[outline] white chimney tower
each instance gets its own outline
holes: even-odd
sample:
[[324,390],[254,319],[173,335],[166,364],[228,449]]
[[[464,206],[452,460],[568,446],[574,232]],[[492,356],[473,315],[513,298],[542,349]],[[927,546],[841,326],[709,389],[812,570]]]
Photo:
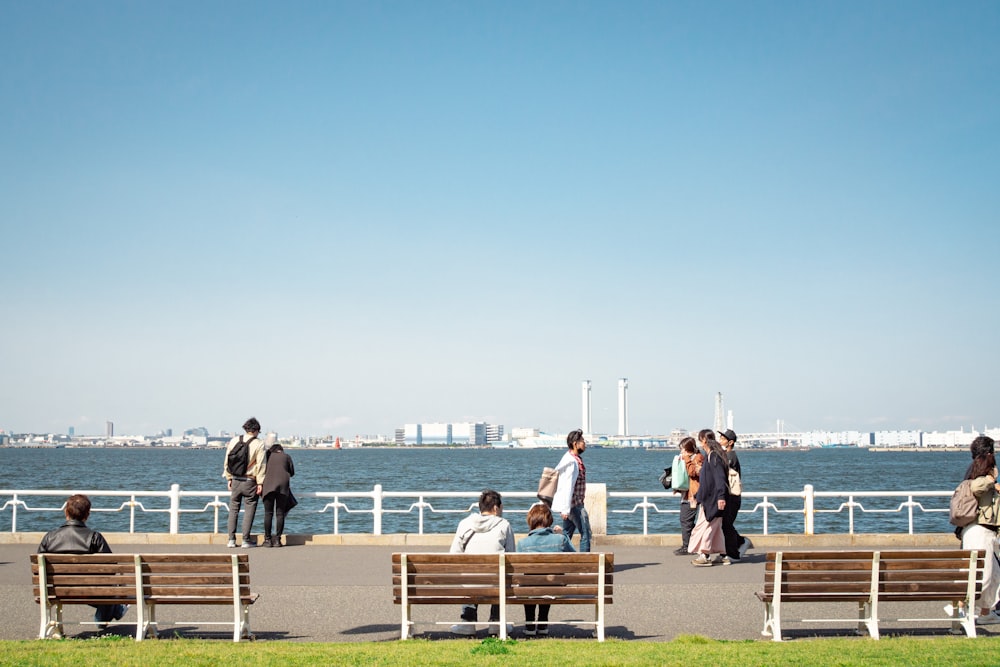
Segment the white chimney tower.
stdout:
[[724,422],[723,397],[722,392],[717,392],[716,399],[715,409],[714,430],[720,431],[725,429]]
[[582,423],[581,427],[586,435],[592,434],[592,410],[591,383],[590,379],[582,381]]
[[626,377],[618,380],[618,435],[628,436],[628,419],[627,396],[628,381]]

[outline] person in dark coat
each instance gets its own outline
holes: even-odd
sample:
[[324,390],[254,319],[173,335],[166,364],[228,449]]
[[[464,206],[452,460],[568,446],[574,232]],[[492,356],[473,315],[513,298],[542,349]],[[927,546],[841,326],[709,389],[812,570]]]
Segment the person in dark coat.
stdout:
[[[44,535],[37,550],[39,554],[49,553],[78,554],[111,553],[111,549],[103,535],[99,532],[88,528],[85,523],[91,513],[91,501],[86,495],[76,494],[69,497],[65,503],[64,510],[66,521],[64,525]],[[111,605],[91,605],[96,609],[94,620],[100,630],[104,630],[110,621],[122,619],[128,609],[128,605],[121,604]]]
[[[725,555],[725,542],[721,524],[726,505],[728,468],[728,462],[724,451],[716,440],[713,430],[706,429],[699,432],[698,438],[704,453],[704,461],[700,475],[698,491],[695,496],[699,506],[698,520],[692,532],[689,543],[689,553],[699,554],[691,563],[696,566],[711,566],[717,562],[727,565],[732,561]],[[713,554],[719,554],[720,560],[713,559]]]
[[[282,446],[276,443],[268,449],[266,458],[267,474],[262,490],[262,495],[264,503],[264,547],[282,547],[281,538],[284,531],[285,516],[297,503],[290,489],[290,478],[295,475],[293,461],[284,451]],[[275,531],[272,536],[272,516],[275,521]]]

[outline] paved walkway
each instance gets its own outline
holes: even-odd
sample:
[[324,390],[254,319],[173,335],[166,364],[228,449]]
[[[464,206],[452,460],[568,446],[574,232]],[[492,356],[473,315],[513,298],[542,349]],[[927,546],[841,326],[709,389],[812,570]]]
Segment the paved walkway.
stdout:
[[[347,642],[396,640],[399,636],[400,608],[392,603],[390,555],[396,551],[445,551],[446,547],[356,546],[300,546],[250,550],[252,589],[261,595],[251,612],[251,626],[259,641]],[[666,642],[682,634],[734,640],[760,639],[764,607],[753,594],[763,586],[763,552],[750,552],[743,563],[701,569],[690,565],[690,557],[672,555],[672,547],[616,545],[605,550],[615,552],[614,603],[607,608],[606,631],[608,638]],[[33,601],[28,558],[34,551],[33,544],[0,544],[0,604],[5,611],[0,640],[36,638],[39,624],[39,606]],[[162,637],[232,637],[223,626],[200,625],[195,621],[226,620],[232,612],[206,607],[168,607],[158,610]],[[820,635],[850,636],[856,609],[846,605],[827,605],[813,612],[807,604],[790,607],[788,618],[844,618],[844,622],[828,627],[787,623],[786,636],[796,637]],[[941,623],[884,622],[884,635],[918,629],[921,634],[946,634],[949,627],[939,604],[884,605],[882,618],[941,618]],[[416,637],[451,638],[447,625],[433,625],[434,621],[456,621],[459,607],[428,606],[414,608]],[[227,548],[209,544],[129,544],[113,543],[116,552],[172,553],[228,552]],[[554,605],[550,620],[593,620],[591,608]],[[130,610],[121,623],[111,625],[110,632],[124,634],[134,633],[134,610]],[[585,637],[585,630],[569,626],[553,626],[551,637]],[[66,621],[89,620],[88,607],[66,607]],[[86,637],[94,635],[92,626],[66,625],[68,636]],[[507,611],[515,624],[514,638],[522,637],[521,610],[511,606]],[[483,620],[488,610],[480,609]],[[478,636],[485,637],[485,625]]]

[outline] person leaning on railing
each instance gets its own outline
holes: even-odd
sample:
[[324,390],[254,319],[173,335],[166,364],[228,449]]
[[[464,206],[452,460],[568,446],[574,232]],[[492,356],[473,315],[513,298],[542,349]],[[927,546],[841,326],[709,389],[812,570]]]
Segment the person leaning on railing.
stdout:
[[996,567],[1000,545],[998,538],[998,526],[1000,522],[1000,492],[994,449],[994,440],[986,436],[979,436],[973,440],[970,449],[973,459],[963,479],[972,480],[971,489],[979,504],[976,521],[961,529],[962,549],[978,550],[985,554],[982,591],[979,601],[980,612],[975,621],[979,625],[1000,623],[1000,617],[995,610],[1000,582],[1000,568]]

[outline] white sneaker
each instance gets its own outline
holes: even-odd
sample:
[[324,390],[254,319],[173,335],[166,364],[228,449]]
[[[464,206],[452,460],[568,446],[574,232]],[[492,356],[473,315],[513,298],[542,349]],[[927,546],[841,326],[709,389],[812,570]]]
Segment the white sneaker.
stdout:
[[753,547],[752,541],[748,538],[744,538],[744,542],[738,549],[739,555],[741,560],[745,556],[746,552]]
[[466,623],[461,623],[459,624],[455,624],[450,627],[450,631],[454,634],[468,636],[476,635],[476,628],[474,624]]
[[944,610],[947,616],[952,617],[956,617],[956,611],[958,618],[966,618],[966,611],[964,607],[958,607],[957,609],[950,603],[944,606]]
[[696,558],[691,561],[692,565],[703,567],[709,567],[713,565],[714,561],[709,558],[706,554],[699,554]]
[[236,548],[237,545],[235,539],[230,539],[227,543],[227,548]]
[[731,565],[732,562],[728,555],[722,555],[716,562],[720,563],[722,565],[726,566]]
[[978,616],[975,620],[975,625],[987,625],[996,624],[1000,623],[1000,616],[993,609],[987,614]]

